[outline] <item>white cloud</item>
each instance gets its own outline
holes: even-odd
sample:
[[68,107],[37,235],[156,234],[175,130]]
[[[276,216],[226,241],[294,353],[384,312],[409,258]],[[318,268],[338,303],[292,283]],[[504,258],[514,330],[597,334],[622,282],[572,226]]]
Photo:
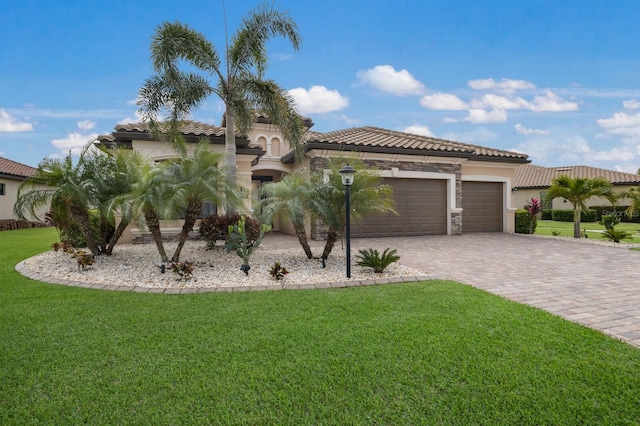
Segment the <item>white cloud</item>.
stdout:
[[486,94],[481,97],[474,99],[471,103],[472,108],[479,109],[511,110],[516,110],[529,108],[529,102],[520,97],[509,97],[493,94]]
[[414,124],[407,127],[402,130],[403,132],[415,134],[424,136],[433,137],[434,135],[429,128],[429,127],[423,125],[415,124]]
[[472,131],[460,133],[456,133],[452,132],[442,135],[443,140],[444,139],[474,144],[481,144],[495,141],[499,135],[492,131],[483,127],[480,127]]
[[468,108],[468,105],[458,97],[452,94],[440,93],[434,93],[436,94],[423,96],[420,101],[420,104],[425,107],[432,110],[464,110]]
[[2,109],[0,109],[0,132],[16,133],[17,132],[28,132],[33,131],[33,124],[26,122],[21,122]]
[[617,112],[612,117],[598,120],[597,123],[606,130],[607,135],[616,135],[624,137],[626,142],[636,142],[640,141],[640,113],[630,114],[623,112]]
[[360,124],[361,121],[360,120],[356,118],[350,117],[344,114],[340,114],[339,116],[338,114],[338,118],[343,121],[350,125],[355,125]]
[[293,58],[293,55],[284,53],[276,53],[273,55],[273,59],[278,60],[289,60]]
[[94,140],[98,137],[98,133],[94,133],[87,135],[85,135],[75,132],[68,134],[66,138],[60,139],[55,139],[51,141],[53,146],[60,151],[59,155],[65,156],[70,150],[73,155],[78,155],[82,150],[85,145]]
[[90,120],[81,120],[83,121],[78,121],[77,124],[78,128],[82,130],[90,130],[94,128],[96,124],[94,121]]
[[491,123],[506,122],[507,118],[506,111],[502,110],[492,110],[488,111],[481,109],[469,109],[469,115],[462,120],[473,123]]
[[139,111],[135,111],[135,117],[126,117],[118,121],[117,124],[139,123],[143,121],[143,117],[141,112]]
[[371,86],[378,90],[399,96],[414,95],[419,95],[425,92],[425,86],[413,77],[408,71],[404,69],[397,71],[390,65],[379,65],[370,69],[358,71],[356,75],[359,80],[363,83]]
[[533,100],[530,104],[529,109],[534,112],[558,112],[575,111],[579,109],[578,103],[568,101],[560,97],[547,88],[542,95],[538,95],[534,96]]
[[460,120],[456,118],[450,117],[446,117],[441,120],[445,123],[458,123]]
[[638,109],[640,108],[640,102],[634,99],[630,100],[623,101],[623,104],[624,108],[633,110]]
[[135,99],[131,100],[127,100],[126,104],[130,106],[138,106],[140,101],[142,100],[142,98],[139,94]]
[[524,127],[522,124],[516,124],[514,127],[517,132],[518,133],[522,135],[549,135],[550,131],[546,130],[534,129]]
[[308,90],[298,87],[288,91],[289,95],[293,98],[300,114],[319,114],[328,113],[341,110],[347,107],[349,103],[348,97],[343,96],[336,90],[330,90],[323,86],[313,86]]
[[490,78],[488,79],[478,79],[469,81],[468,86],[475,90],[496,90],[510,93],[519,90],[532,90],[537,87],[533,84],[524,80],[516,80],[504,78],[498,83],[494,79]]

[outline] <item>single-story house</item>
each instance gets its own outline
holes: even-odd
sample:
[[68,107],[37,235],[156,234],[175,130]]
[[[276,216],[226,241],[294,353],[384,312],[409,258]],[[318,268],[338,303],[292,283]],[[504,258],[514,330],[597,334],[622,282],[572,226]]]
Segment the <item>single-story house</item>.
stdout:
[[30,166],[23,164],[1,157],[0,158],[0,220],[11,220],[15,219],[13,212],[14,205],[17,199],[18,190],[23,181],[35,174],[36,169]]
[[[552,179],[561,175],[566,175],[573,178],[592,178],[601,177],[612,183],[613,188],[616,193],[624,192],[635,186],[640,186],[640,175],[581,165],[561,167],[545,167],[532,164],[523,164],[516,169],[513,184],[515,206],[522,209],[533,197],[544,201],[546,191],[551,185]],[[555,198],[550,207],[554,209],[572,209],[573,207],[567,200],[560,198]],[[610,202],[602,198],[593,198],[587,202],[587,206],[610,206]]]
[[[313,171],[325,169],[327,157],[356,158],[366,165],[379,169],[386,182],[393,187],[398,216],[369,218],[351,228],[354,237],[378,236],[453,235],[469,232],[513,232],[515,206],[512,199],[512,185],[516,168],[529,162],[527,154],[519,153],[367,126],[322,133],[309,130],[314,125],[309,118],[305,122],[307,129],[304,148],[304,160],[296,162],[289,146],[279,129],[263,116],[257,116],[255,125],[247,137],[236,135],[238,183],[250,194],[245,200],[246,210],[251,211],[258,197],[260,186],[267,182],[278,181],[285,175],[303,167]],[[111,134],[98,137],[98,144],[135,149],[157,162],[175,156],[170,146],[153,138],[146,123],[119,124]],[[182,130],[185,139],[190,143],[207,137],[215,150],[224,151],[224,120],[221,127],[197,122],[186,122]],[[321,238],[322,231],[312,224],[311,238]],[[276,223],[273,228],[286,232],[290,231],[287,223]]]

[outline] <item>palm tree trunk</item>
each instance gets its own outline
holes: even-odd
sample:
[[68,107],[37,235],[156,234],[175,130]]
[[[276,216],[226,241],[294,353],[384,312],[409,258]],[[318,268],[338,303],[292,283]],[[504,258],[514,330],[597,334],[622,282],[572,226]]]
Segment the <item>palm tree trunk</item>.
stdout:
[[128,220],[121,219],[120,223],[118,225],[115,230],[115,231],[107,243],[105,251],[104,251],[106,255],[110,256],[116,244],[124,232],[126,228],[129,224]]
[[581,209],[579,205],[575,205],[574,210],[574,238],[581,238],[580,228],[581,220]]
[[334,229],[330,227],[327,235],[327,239],[321,258],[325,260],[327,260],[327,259],[333,248],[337,239],[338,233],[337,235],[337,230]]
[[309,260],[313,258],[312,252],[308,243],[306,236],[306,231],[304,227],[304,224],[294,223],[294,229],[297,237],[305,253]]
[[[227,104],[226,113],[225,149],[225,167],[229,184],[231,187],[235,187],[237,182],[236,163],[235,125],[235,117],[231,106]],[[231,214],[235,212],[234,206],[230,203],[226,203],[225,210],[227,214]]]
[[172,261],[175,262],[179,261],[180,254],[182,249],[200,214],[202,209],[202,201],[192,201],[188,203],[185,215],[185,221],[181,231],[178,245],[172,257]]
[[73,219],[77,222],[80,227],[84,232],[87,243],[87,246],[91,252],[95,256],[101,254],[100,250],[97,244],[91,225],[89,214],[87,210],[83,206],[79,206],[75,204],[71,203],[69,206],[69,211]]
[[149,230],[150,231],[156,245],[161,258],[162,262],[168,262],[169,260],[164,247],[160,228],[159,219],[157,213],[151,209],[147,209],[144,213],[146,223]]

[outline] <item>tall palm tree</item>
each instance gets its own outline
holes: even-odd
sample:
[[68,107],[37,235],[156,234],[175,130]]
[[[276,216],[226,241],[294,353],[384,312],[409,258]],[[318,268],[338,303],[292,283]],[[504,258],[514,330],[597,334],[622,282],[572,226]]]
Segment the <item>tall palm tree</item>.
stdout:
[[178,261],[183,247],[198,218],[201,214],[204,201],[210,201],[217,205],[227,205],[236,206],[241,197],[235,186],[230,184],[227,176],[218,165],[222,162],[222,154],[210,150],[208,139],[202,139],[195,147],[192,153],[187,148],[186,142],[179,138],[174,143],[180,158],[166,161],[162,164],[164,171],[163,183],[172,187],[172,193],[167,203],[168,208],[173,214],[184,213],[185,219],[180,235],[178,246],[172,257],[172,261]]
[[169,262],[164,246],[160,226],[160,219],[162,212],[162,208],[170,197],[172,189],[164,175],[161,167],[152,165],[149,160],[136,151],[129,151],[126,161],[129,163],[128,167],[134,182],[131,187],[129,192],[113,199],[109,207],[109,212],[118,212],[122,219],[121,223],[132,221],[137,223],[139,227],[147,227],[155,243],[162,262]]
[[[328,226],[327,240],[321,257],[326,261],[339,235],[343,230],[346,224],[345,193],[340,171],[344,161],[328,160],[328,173],[316,172],[312,178],[312,183],[315,187],[309,205],[311,212]],[[366,169],[356,162],[353,167],[357,170],[350,191],[351,222],[356,223],[364,217],[389,214],[396,214],[392,187],[383,183],[383,179],[377,170]]]
[[582,178],[578,177],[574,178],[566,175],[561,175],[554,178],[551,185],[546,193],[547,200],[560,197],[565,199],[573,205],[574,215],[574,238],[581,238],[580,228],[581,212],[587,210],[586,202],[591,198],[596,197],[605,198],[613,204],[616,198],[610,182],[603,178]]
[[261,192],[264,197],[260,203],[262,208],[263,214],[267,221],[271,221],[275,215],[282,214],[282,219],[290,219],[299,242],[308,258],[312,259],[313,255],[306,236],[305,221],[307,212],[307,208],[312,192],[312,186],[309,184],[308,173],[304,168],[286,176],[278,182],[270,183],[263,186]]
[[[225,166],[229,181],[233,186],[236,182],[236,128],[245,136],[254,124],[256,109],[266,114],[272,122],[279,127],[298,155],[302,156],[302,137],[304,129],[301,118],[296,111],[291,97],[272,80],[263,79],[268,60],[266,42],[274,36],[282,36],[289,40],[294,49],[298,50],[301,40],[296,23],[285,13],[275,10],[266,3],[248,13],[225,50],[223,65],[216,47],[200,33],[179,22],[165,22],[158,27],[151,43],[151,56],[156,75],[148,79],[140,90],[142,115],[151,122],[152,127],[172,136],[179,132],[179,124],[213,92],[225,103],[226,132],[225,137]],[[156,120],[159,113],[164,110],[169,113],[169,127],[159,126]],[[201,73],[180,70],[179,65],[183,62]],[[208,77],[213,77],[216,83],[210,84]]]

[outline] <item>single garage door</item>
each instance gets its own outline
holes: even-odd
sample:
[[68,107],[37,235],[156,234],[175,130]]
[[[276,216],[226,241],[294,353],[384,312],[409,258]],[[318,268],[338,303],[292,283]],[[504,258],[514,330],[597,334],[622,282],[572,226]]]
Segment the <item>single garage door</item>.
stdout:
[[396,209],[399,215],[391,215],[365,218],[362,222],[352,225],[350,234],[354,237],[412,236],[423,235],[441,235],[447,233],[447,199],[446,180],[403,179],[397,178],[385,178],[385,183],[393,187]]
[[462,181],[462,227],[463,233],[468,232],[503,232],[503,183],[499,182],[486,182]]

